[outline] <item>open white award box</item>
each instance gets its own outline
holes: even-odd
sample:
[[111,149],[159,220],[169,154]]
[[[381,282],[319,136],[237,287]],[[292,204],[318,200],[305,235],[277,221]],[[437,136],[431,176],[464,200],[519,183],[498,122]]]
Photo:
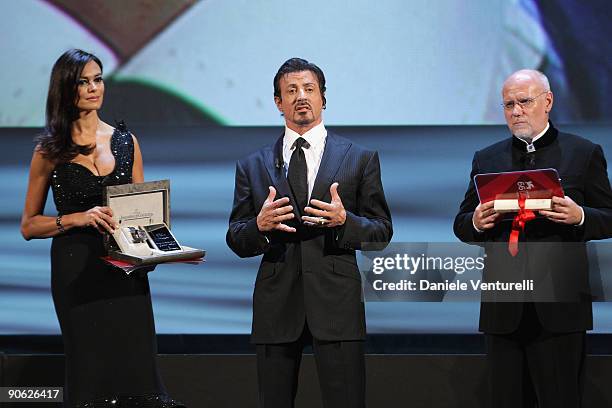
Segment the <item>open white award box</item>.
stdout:
[[105,241],[108,252],[110,258],[136,265],[153,265],[166,262],[194,260],[202,259],[205,255],[204,250],[181,245],[170,229],[170,180],[161,180],[141,183],[107,186],[104,192],[104,205],[110,207],[113,212],[113,218],[119,226],[112,235]]

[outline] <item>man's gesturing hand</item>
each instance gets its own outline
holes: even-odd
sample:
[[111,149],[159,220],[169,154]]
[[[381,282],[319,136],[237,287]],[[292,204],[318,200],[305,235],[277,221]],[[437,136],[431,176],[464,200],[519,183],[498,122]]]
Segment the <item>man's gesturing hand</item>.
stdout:
[[306,206],[304,211],[311,216],[302,216],[303,223],[310,226],[327,227],[334,227],[343,225],[346,220],[346,212],[337,190],[338,190],[339,183],[335,182],[330,187],[331,202],[329,203],[314,199],[310,200],[310,204],[314,207]]
[[283,222],[294,218],[293,207],[289,203],[289,198],[285,197],[275,200],[276,192],[275,187],[269,186],[269,194],[264,203],[257,217],[257,228],[262,232],[274,230],[278,230],[288,232],[296,232],[295,228],[287,226]]

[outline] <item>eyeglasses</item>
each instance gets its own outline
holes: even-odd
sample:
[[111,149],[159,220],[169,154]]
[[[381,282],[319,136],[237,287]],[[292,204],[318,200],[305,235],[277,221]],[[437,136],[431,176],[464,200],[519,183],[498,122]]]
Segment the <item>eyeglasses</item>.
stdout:
[[534,103],[537,98],[549,92],[548,90],[547,90],[533,97],[529,98],[523,98],[519,100],[515,101],[510,101],[502,102],[501,104],[504,109],[509,111],[513,110],[516,105],[518,104],[522,109],[530,108]]

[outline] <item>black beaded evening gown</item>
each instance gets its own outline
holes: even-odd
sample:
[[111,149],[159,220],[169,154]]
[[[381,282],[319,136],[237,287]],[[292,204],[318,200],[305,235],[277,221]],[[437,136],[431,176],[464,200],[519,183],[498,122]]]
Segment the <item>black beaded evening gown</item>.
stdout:
[[[147,276],[127,275],[120,270],[106,264],[99,258],[104,255],[103,237],[94,227],[72,229],[53,238],[51,249],[51,284],[53,299],[63,338],[66,362],[64,397],[66,407],[149,407],[154,408],[181,407],[184,406],[168,397],[159,375],[156,362],[157,348],[150,292]],[[97,176],[84,166],[70,162],[57,164],[51,175],[51,184],[55,203],[59,214],[81,212],[102,204],[102,193],[104,186],[131,183],[134,148],[132,137],[123,124],[114,131],[111,140],[111,150],[115,158],[115,169],[107,176]]]

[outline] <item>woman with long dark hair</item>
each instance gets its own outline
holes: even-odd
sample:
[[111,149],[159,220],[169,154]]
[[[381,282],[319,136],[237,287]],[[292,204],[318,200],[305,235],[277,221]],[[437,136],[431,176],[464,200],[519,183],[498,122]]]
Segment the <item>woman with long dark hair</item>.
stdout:
[[[111,209],[101,205],[104,186],[144,181],[142,156],[136,138],[122,125],[115,128],[100,120],[98,113],[105,95],[101,61],[94,55],[74,48],[64,53],[53,66],[47,100],[45,133],[38,138],[32,160],[21,230],[25,239],[54,237],[51,247],[51,290],[63,338],[66,360],[66,375],[64,393],[65,405],[69,407],[184,407],[167,396],[156,365],[157,346],[148,280],[146,276],[128,275],[104,263],[100,258],[104,255],[103,234],[113,231],[116,226]],[[45,216],[43,212],[49,187],[51,186],[58,216]]]

